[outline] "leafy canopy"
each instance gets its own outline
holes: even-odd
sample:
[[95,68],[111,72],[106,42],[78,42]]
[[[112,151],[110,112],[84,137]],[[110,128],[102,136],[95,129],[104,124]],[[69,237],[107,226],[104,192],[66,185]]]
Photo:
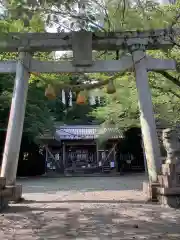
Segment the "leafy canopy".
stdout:
[[[8,11],[6,15],[3,15],[0,24],[0,31],[4,33],[13,32],[43,32],[52,27],[59,31],[64,31],[77,30],[80,28],[93,31],[97,30],[102,31],[114,31],[135,30],[152,29],[179,26],[179,19],[178,15],[180,7],[180,1],[178,0],[175,5],[161,6],[154,1],[147,0],[133,1],[114,0],[101,2],[97,1],[83,1],[87,4],[78,6],[77,1],[61,1],[51,0],[43,1],[29,0],[25,1],[19,0],[9,0],[5,7]],[[61,102],[61,96],[54,101],[49,102],[44,96],[44,90],[48,83],[59,84],[76,84],[70,74],[44,74],[31,76],[25,123],[25,130],[34,136],[41,132],[46,128],[52,127],[52,122],[56,120],[71,123],[79,123],[83,118],[83,114],[87,116],[87,122],[90,114],[90,119],[95,118],[106,124],[113,124],[124,130],[139,123],[138,103],[134,75],[128,72],[122,77],[116,78],[115,83],[117,91],[112,95],[107,95],[105,89],[102,90],[105,101],[103,105],[94,109],[86,105],[81,107],[74,104],[73,108],[69,108]],[[179,89],[180,85],[179,74],[175,72],[160,72],[158,73],[149,73],[150,85],[152,92],[154,108],[157,118],[165,119],[171,124],[176,124],[179,120],[179,107],[178,103],[180,94]],[[0,114],[2,114],[2,128],[7,122],[8,113],[12,91],[13,80],[7,75],[2,75],[2,89],[0,99]],[[180,52],[177,40],[174,48],[166,51],[151,51],[147,53],[153,56],[161,58],[173,58],[179,61]],[[106,52],[102,54],[95,54],[95,59],[113,59],[129,53],[120,51],[115,53],[110,52]],[[103,81],[109,78],[109,74],[94,74],[88,75],[90,79],[96,79]],[[35,53],[34,57],[41,59],[50,59],[49,53]],[[6,54],[2,53],[0,56],[2,60],[12,58],[16,58],[17,54]],[[77,112],[81,112],[82,114],[77,116]]]

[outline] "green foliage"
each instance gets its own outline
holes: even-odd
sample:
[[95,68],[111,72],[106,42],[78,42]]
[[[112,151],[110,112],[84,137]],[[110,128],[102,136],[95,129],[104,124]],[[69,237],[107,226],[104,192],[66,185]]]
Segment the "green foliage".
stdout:
[[[8,15],[2,20],[0,20],[0,32],[6,34],[9,32],[44,32],[48,26],[55,26],[59,32],[65,29],[72,30],[76,30],[80,28],[93,31],[97,30],[104,31],[113,31],[136,30],[163,28],[169,26],[179,26],[179,20],[177,16],[180,7],[180,0],[176,4],[163,7],[153,1],[149,0],[131,1],[115,0],[98,3],[98,1],[86,1],[86,6],[83,6],[84,10],[83,14],[80,18],[74,4],[78,2],[69,0],[65,1],[49,0],[45,1],[27,0],[8,0]],[[80,106],[75,104],[69,108],[62,103],[60,97],[53,101],[48,101],[44,96],[44,90],[48,83],[53,83],[55,86],[61,84],[70,84],[77,85],[84,79],[76,78],[70,74],[49,74],[31,75],[29,86],[29,90],[26,115],[24,129],[31,137],[36,136],[47,128],[51,129],[54,120],[72,124],[77,124],[88,123],[96,119],[105,125],[114,125],[122,129],[126,129],[130,127],[139,125],[139,117],[137,93],[133,74],[128,73],[121,77],[117,78],[115,82],[117,91],[112,95],[107,95],[105,88],[101,89],[101,93],[105,99],[105,104],[95,109],[87,105]],[[180,94],[179,89],[170,79],[166,79],[159,73],[151,73],[149,74],[155,112],[157,118],[162,118],[171,124],[176,124],[180,119],[178,102]],[[9,109],[12,93],[12,88],[14,76],[10,75],[1,75],[0,115],[2,128],[6,127]],[[180,50],[178,44],[174,48],[167,51],[150,51],[149,54],[155,57],[166,58],[173,58],[180,61]],[[103,55],[95,54],[95,59],[115,59],[118,53],[107,52]],[[109,74],[89,74],[88,77],[92,79],[106,80],[110,77]],[[33,57],[44,60],[50,60],[49,54],[45,53],[35,53]],[[0,56],[1,60],[12,58],[16,60],[17,54],[2,54]],[[180,77],[179,73],[167,72],[179,81]],[[117,56],[127,55],[127,52],[120,51]]]
[[65,119],[64,119],[66,124],[78,125],[82,125],[91,124],[94,119],[93,117],[87,115],[91,112],[93,108],[88,104],[79,105],[75,103],[74,102],[73,107],[72,107],[67,110],[67,113]]
[[[36,83],[30,83],[29,88],[27,102],[25,119],[24,126],[24,132],[30,136],[28,137],[34,138],[39,135],[39,134],[44,132],[44,130],[48,129],[52,130],[54,122],[56,116],[55,112],[54,115],[51,110],[54,109],[49,107],[49,102],[44,96],[44,88],[39,88]],[[8,120],[11,101],[12,96],[14,79],[15,75],[5,74],[1,74],[0,77],[0,128],[2,129],[6,129]]]
[[178,12],[179,2],[178,0],[176,5],[170,5],[163,7],[159,5],[157,1],[147,0],[142,0],[131,2],[133,1],[126,0],[128,1],[118,0],[116,1],[107,1],[106,7],[108,14],[108,19],[106,19],[106,27],[113,31],[132,30],[138,30],[151,29],[164,28],[168,27],[173,18],[175,18]]
[[[108,1],[107,5],[108,7],[108,18],[106,21],[106,29],[109,29],[113,31],[132,30],[152,29],[163,28],[169,26],[179,26],[180,15],[178,19],[177,17],[180,1],[177,1],[176,5],[160,6],[152,1],[137,1],[139,4],[131,4],[127,1]],[[99,107],[93,111],[92,115],[103,122],[103,126],[107,126],[112,124],[117,126],[120,130],[139,125],[139,119],[138,102],[134,76],[128,73],[116,80],[116,93],[112,95],[105,95],[106,105]],[[175,125],[180,122],[179,106],[180,92],[180,85],[174,84],[170,78],[166,78],[160,73],[155,73],[151,72],[149,75],[149,80],[156,119],[164,120],[171,125]],[[171,49],[164,51],[159,50],[153,51],[148,51],[148,54],[157,58],[169,58],[174,59],[178,62],[180,62],[180,50],[177,39],[176,45]],[[180,73],[168,71],[168,74],[176,79],[176,83],[180,83]],[[107,53],[104,57],[113,59],[114,55]],[[127,53],[119,53],[121,56]],[[122,2],[126,3],[124,6]]]
[[137,97],[135,83],[133,75],[125,75],[125,76],[121,78],[117,78],[115,82],[116,89],[116,93],[112,95],[108,95],[108,94],[104,92],[104,96],[106,100],[106,102],[105,106],[103,106],[99,107],[92,112],[92,116],[96,117],[102,121],[107,125],[113,125],[119,128],[128,128],[133,125],[137,125],[139,122],[138,118],[139,118],[138,110]]

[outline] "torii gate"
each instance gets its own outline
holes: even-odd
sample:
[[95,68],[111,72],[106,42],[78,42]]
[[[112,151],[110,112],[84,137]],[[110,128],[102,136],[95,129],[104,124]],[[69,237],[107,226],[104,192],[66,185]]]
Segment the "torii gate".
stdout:
[[[14,185],[16,180],[16,175],[23,127],[27,94],[28,90],[28,83],[30,72],[49,73],[59,73],[63,72],[72,73],[114,72],[120,72],[130,68],[135,70],[136,78],[136,83],[139,99],[140,119],[145,152],[146,156],[150,182],[157,183],[157,176],[160,171],[161,164],[160,159],[160,151],[157,134],[150,91],[148,81],[148,76],[147,72],[153,70],[176,70],[176,64],[174,60],[168,60],[156,59],[146,55],[146,50],[168,48],[173,46],[171,41],[172,31],[162,30],[153,31],[112,33],[93,33],[84,31],[68,33],[27,33],[23,34],[17,33],[9,33],[6,39],[0,40],[0,45],[1,51],[14,52],[19,51],[19,58],[17,62],[13,61],[8,61],[0,62],[0,72],[7,73],[12,73],[16,72],[16,76],[15,81],[6,139],[5,144],[2,164],[1,177],[5,177],[8,185]],[[39,51],[52,51],[54,50],[73,50],[73,62],[44,62],[33,59],[29,53]],[[109,50],[114,51],[120,49],[128,49],[133,55],[123,57],[119,60],[97,61],[92,61],[92,50],[102,51],[103,50]],[[176,35],[180,30],[174,30]]]

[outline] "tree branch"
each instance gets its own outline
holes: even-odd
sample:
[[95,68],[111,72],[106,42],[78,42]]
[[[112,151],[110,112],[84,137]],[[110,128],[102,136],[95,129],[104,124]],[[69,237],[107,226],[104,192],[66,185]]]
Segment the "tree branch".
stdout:
[[169,80],[173,83],[179,87],[180,87],[180,81],[176,78],[172,76],[172,75],[167,72],[163,71],[155,71],[155,72],[160,74],[164,77]]

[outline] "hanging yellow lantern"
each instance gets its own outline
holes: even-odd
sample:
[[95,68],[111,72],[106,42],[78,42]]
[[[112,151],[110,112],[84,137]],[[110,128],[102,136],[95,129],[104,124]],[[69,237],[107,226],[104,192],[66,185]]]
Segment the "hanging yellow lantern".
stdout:
[[113,80],[110,80],[107,86],[107,92],[108,94],[112,94],[116,92],[116,90]]
[[84,95],[81,93],[79,93],[76,100],[76,103],[80,105],[81,104],[85,104],[86,103],[86,99],[85,95]]
[[52,85],[50,84],[48,84],[48,86],[45,91],[45,95],[47,98],[52,100],[56,98],[56,94],[54,89]]

